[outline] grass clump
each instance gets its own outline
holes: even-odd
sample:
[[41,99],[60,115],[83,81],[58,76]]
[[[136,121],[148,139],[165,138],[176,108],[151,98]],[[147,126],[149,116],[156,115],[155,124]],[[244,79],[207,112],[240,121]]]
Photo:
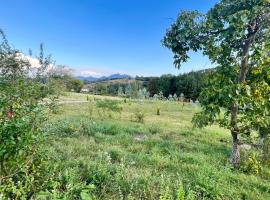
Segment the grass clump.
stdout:
[[135,111],[134,116],[134,121],[140,123],[144,123],[145,114],[141,109],[140,111],[139,109]]

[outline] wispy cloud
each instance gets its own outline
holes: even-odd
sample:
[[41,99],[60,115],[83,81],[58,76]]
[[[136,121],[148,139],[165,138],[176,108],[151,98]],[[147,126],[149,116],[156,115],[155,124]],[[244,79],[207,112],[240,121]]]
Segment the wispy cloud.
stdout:
[[74,68],[74,72],[76,76],[90,76],[97,77],[106,76],[118,73],[123,74],[123,72],[119,71],[115,71],[110,69],[106,69],[102,68],[104,69],[98,68],[99,69],[93,68]]
[[98,70],[92,69],[84,69],[82,70],[75,70],[75,73],[80,76],[90,76],[99,77],[104,75],[106,74],[96,71]]

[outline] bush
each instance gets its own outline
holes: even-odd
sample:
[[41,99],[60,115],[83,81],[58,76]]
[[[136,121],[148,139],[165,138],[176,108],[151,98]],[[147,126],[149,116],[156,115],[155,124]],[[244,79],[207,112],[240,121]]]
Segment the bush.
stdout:
[[92,184],[88,184],[82,181],[80,175],[79,177],[80,172],[79,169],[65,169],[59,168],[59,172],[55,172],[55,176],[51,179],[49,184],[47,190],[41,192],[36,195],[35,199],[39,200],[56,199],[73,199],[90,200],[94,200],[96,199],[94,194],[93,193],[95,186]]
[[195,200],[195,196],[194,192],[190,189],[189,188],[186,192],[183,185],[181,184],[180,184],[177,191],[177,200]]
[[157,115],[160,115],[160,108],[157,108],[157,112],[156,110]]
[[257,155],[254,153],[250,153],[252,154],[248,155],[246,159],[244,159],[244,161],[242,165],[241,166],[242,171],[243,171],[250,174],[258,175],[261,171],[262,169],[261,164],[259,160]]
[[151,134],[156,134],[160,132],[161,131],[159,127],[157,125],[153,124],[148,128],[148,129]]
[[144,112],[140,110],[136,110],[134,114],[135,120],[135,122],[142,123],[144,123],[145,113]]
[[122,108],[119,102],[119,101],[107,99],[103,99],[105,100],[97,100],[96,102],[96,106],[97,108],[102,110],[102,115],[105,114],[107,114],[110,118],[113,111],[114,112],[121,114],[122,110]]
[[50,108],[50,103],[44,101],[44,98],[48,97],[51,92],[43,81],[47,78],[43,73],[46,68],[50,65],[49,58],[44,59],[42,50],[41,57],[39,60],[41,65],[36,74],[29,70],[31,66],[28,60],[20,57],[18,51],[11,48],[0,29],[0,35],[4,39],[0,44],[0,103],[0,189],[1,199],[31,199],[37,193],[45,188],[49,175],[48,157],[43,149],[44,139],[41,133],[41,127],[47,116],[47,112]]

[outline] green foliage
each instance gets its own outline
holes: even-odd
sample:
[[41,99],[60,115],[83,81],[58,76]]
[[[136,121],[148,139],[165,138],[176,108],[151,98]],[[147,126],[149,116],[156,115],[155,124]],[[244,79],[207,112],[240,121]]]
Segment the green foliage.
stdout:
[[145,114],[142,110],[138,109],[137,109],[134,114],[134,120],[139,123],[144,123]]
[[194,192],[190,189],[188,188],[186,191],[183,184],[181,182],[177,189],[176,194],[176,200],[195,200],[195,196]]
[[156,110],[157,115],[160,115],[160,108],[157,108],[157,112]]
[[162,189],[164,190],[161,192],[159,200],[172,200],[173,199],[172,194],[171,194],[168,186]]
[[83,87],[84,85],[83,81],[79,80],[74,78],[72,74],[72,69],[71,69],[67,66],[61,65],[57,65],[59,66],[53,66],[52,70],[51,68],[50,70],[49,77],[51,82],[54,83],[53,88],[56,91],[61,94],[64,91],[73,91],[79,93]]
[[185,191],[183,185],[184,184],[180,184],[179,188],[178,186],[177,195],[177,200],[185,200]]
[[[49,184],[45,191],[52,193],[55,188],[62,196],[70,191],[71,199],[80,199],[83,188],[93,184],[95,188],[88,193],[99,199],[159,199],[161,194],[177,200],[177,191],[182,183],[186,200],[190,196],[196,196],[192,199],[239,199],[243,198],[258,199],[270,199],[266,188],[269,188],[269,167],[263,166],[259,175],[252,174],[233,170],[230,165],[226,164],[229,152],[230,138],[227,130],[213,126],[200,130],[192,128],[191,119],[193,115],[199,108],[186,104],[182,111],[178,102],[158,102],[147,100],[141,105],[136,101],[131,100],[129,104],[123,104],[122,118],[104,118],[97,115],[95,109],[91,120],[88,116],[88,103],[61,104],[61,113],[52,116],[46,126],[42,129],[45,135],[52,137],[46,144],[51,150],[51,154],[55,157],[52,161],[54,166],[61,165],[54,170],[52,182],[60,186],[54,187]],[[147,116],[147,123],[135,123],[129,119],[139,107]],[[70,99],[85,100],[86,94],[72,94],[65,96]],[[158,117],[152,110],[159,106],[164,112]],[[66,170],[73,174],[75,178],[62,178]],[[112,97],[96,96],[96,100]],[[160,128],[157,132],[153,134],[150,129]],[[69,185],[78,185],[69,191]]]
[[53,105],[44,98],[52,94],[50,89],[47,91],[43,88],[48,88],[46,84],[46,69],[50,64],[50,57],[44,57],[43,52],[43,47],[41,44],[41,51],[39,59],[40,68],[36,69],[31,69],[30,63],[18,51],[11,48],[1,30],[0,29],[3,39],[0,44],[0,105],[0,193],[4,199],[29,199],[35,194],[40,191],[46,186],[49,176],[49,166],[46,151],[42,150],[43,146],[43,139],[40,127],[45,120],[49,110]]
[[107,113],[110,117],[111,113],[111,112],[115,112],[121,114],[122,110],[122,106],[121,106],[119,101],[115,100],[105,99],[101,100],[96,101],[96,107],[99,109],[101,109],[103,114]]
[[133,89],[131,85],[132,84],[128,84],[125,89],[125,95],[128,97],[132,97]]
[[161,132],[161,131],[160,127],[154,124],[153,124],[148,128],[150,133],[152,134],[156,134]]
[[70,79],[67,84],[67,87],[68,91],[72,91],[72,90],[78,93],[80,92],[83,87],[84,83],[80,80],[74,79]]
[[35,199],[39,200],[54,199],[72,199],[91,200],[95,200],[96,198],[92,191],[96,188],[93,184],[87,184],[83,182],[82,181],[78,175],[79,173],[80,175],[79,169],[63,169],[59,168],[62,166],[57,166],[59,171],[60,172],[54,171],[54,177],[51,177],[50,181],[48,183],[47,187],[47,191],[43,191],[38,193],[35,197]]
[[118,89],[118,96],[124,96],[124,94],[123,87],[119,86]]
[[268,110],[270,109],[269,98],[270,93],[269,78],[269,45],[269,34],[270,28],[269,23],[270,15],[269,0],[248,1],[242,0],[221,0],[211,9],[206,14],[202,14],[197,11],[182,11],[175,22],[171,26],[164,37],[163,44],[174,52],[174,64],[178,68],[189,59],[188,53],[190,50],[195,51],[202,50],[204,55],[208,56],[212,63],[216,64],[217,68],[213,71],[207,87],[200,95],[200,102],[202,106],[202,112],[195,116],[194,122],[200,127],[209,125],[217,122],[222,126],[231,130],[233,141],[233,148],[231,158],[231,163],[237,168],[240,162],[239,139],[240,134],[249,134],[251,130],[256,131],[261,127],[269,127],[270,120]]
[[270,163],[270,136],[266,136],[268,137],[264,138],[262,152],[262,162],[269,165]]
[[[138,128],[129,125],[128,127],[122,126],[117,126],[112,122],[110,122],[102,120],[95,121],[86,117],[83,117],[79,118],[66,118],[62,120],[60,120],[54,121],[54,124],[46,124],[46,125],[43,131],[47,134],[62,137],[86,136],[93,136],[100,133],[106,135],[114,135],[127,133],[126,134],[130,134],[134,133],[135,130],[138,130]],[[147,130],[142,129],[141,132],[147,132]]]
[[188,194],[187,195],[186,200],[195,200],[196,199],[195,196],[194,192],[192,190],[188,190]]
[[241,167],[242,171],[243,171],[250,174],[259,175],[257,174],[261,173],[262,167],[261,163],[258,158],[258,155],[254,154],[256,153],[252,153],[247,156],[247,159],[245,159]]

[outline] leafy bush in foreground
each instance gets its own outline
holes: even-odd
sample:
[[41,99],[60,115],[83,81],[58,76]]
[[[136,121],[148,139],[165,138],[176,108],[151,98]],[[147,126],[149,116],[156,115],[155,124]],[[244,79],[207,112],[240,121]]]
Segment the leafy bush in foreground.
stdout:
[[44,147],[40,127],[46,118],[46,112],[48,107],[46,103],[41,100],[48,94],[43,92],[44,84],[40,82],[43,70],[50,64],[47,59],[44,60],[42,54],[40,61],[41,66],[35,77],[30,70],[30,64],[18,51],[11,48],[6,39],[2,31],[0,29],[0,35],[3,39],[0,45],[0,134],[0,195],[1,199],[31,199],[35,194],[43,189],[47,183],[49,175],[48,157],[42,147]]

